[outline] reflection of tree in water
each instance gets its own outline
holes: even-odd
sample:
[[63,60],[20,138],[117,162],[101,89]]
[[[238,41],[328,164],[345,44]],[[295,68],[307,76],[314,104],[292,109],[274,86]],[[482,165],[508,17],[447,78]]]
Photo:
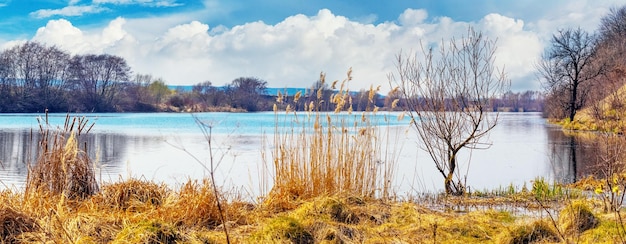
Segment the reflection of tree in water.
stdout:
[[607,135],[588,132],[566,132],[559,128],[547,129],[548,137],[549,156],[553,169],[556,180],[565,183],[572,183],[584,177],[592,175],[601,178],[606,177],[608,164],[615,164],[614,160],[621,161],[623,151],[621,147],[624,138],[618,137],[614,137],[623,140],[619,142],[615,141],[609,142]]
[[[36,158],[39,151],[38,142],[40,137],[37,131],[15,130],[17,131],[0,131],[0,160],[2,163],[0,169],[0,179],[4,184],[9,185],[13,184],[17,186],[21,186],[25,180],[27,175],[28,163],[36,163]],[[87,145],[87,151],[91,159],[97,159],[96,164],[98,168],[102,170],[101,173],[108,174],[119,174],[122,170],[121,160],[126,153],[129,137],[121,134],[99,133],[92,133],[81,136],[80,141],[80,146],[83,150]]]
[[[2,163],[0,169],[0,179],[6,184],[12,184],[16,182],[23,182],[27,173],[27,167],[26,162],[30,159],[33,152],[30,141],[29,133],[17,132],[0,132],[0,160]],[[17,180],[12,178],[17,175]]]

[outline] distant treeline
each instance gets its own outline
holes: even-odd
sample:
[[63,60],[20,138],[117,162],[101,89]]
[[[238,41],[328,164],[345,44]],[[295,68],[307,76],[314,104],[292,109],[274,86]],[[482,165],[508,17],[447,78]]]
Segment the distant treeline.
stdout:
[[[229,111],[269,111],[273,109],[279,94],[268,94],[267,81],[252,77],[239,77],[226,86],[213,86],[210,81],[201,82],[188,89],[173,89],[166,85],[166,81],[143,74],[132,75],[131,68],[122,57],[106,54],[71,55],[56,47],[47,46],[37,42],[28,42],[0,52],[0,113],[42,112],[47,111],[52,112],[147,112],[170,111],[174,112]],[[300,99],[292,99],[296,94],[281,93],[285,99],[291,98],[290,110],[304,110],[307,105],[314,101],[320,104],[316,109],[329,111],[334,110],[336,105],[330,102],[336,91],[323,82],[315,81],[309,89],[300,89],[308,92],[299,93]],[[543,107],[543,96],[537,92],[528,91],[521,93],[507,93],[501,98],[493,98],[493,110],[512,111],[541,111]],[[347,92],[353,103],[341,106],[352,106],[352,110],[358,111],[376,108],[391,110],[392,101],[403,96],[392,92],[383,96],[378,93],[370,96],[370,90]],[[403,101],[398,101],[396,110],[403,109]],[[286,103],[277,105],[277,109],[286,109]]]

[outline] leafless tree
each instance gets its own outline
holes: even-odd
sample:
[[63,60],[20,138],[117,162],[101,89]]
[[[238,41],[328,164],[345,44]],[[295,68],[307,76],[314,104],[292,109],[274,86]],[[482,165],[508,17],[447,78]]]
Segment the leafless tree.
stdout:
[[2,66],[0,73],[2,85],[4,86],[3,97],[8,98],[10,96],[12,109],[6,109],[15,111],[28,112],[40,112],[48,109],[51,111],[58,111],[66,109],[65,102],[65,81],[69,54],[53,46],[49,47],[37,42],[27,42],[3,51],[1,57]]
[[37,65],[37,57],[43,48],[40,44],[33,42],[27,42],[27,43],[14,47],[7,51],[12,60],[13,76],[16,85],[15,89],[17,101],[17,104],[13,104],[20,110],[24,110],[28,111],[30,103],[36,99],[34,92],[36,83],[35,73]]
[[543,56],[538,68],[540,76],[543,80],[549,95],[561,97],[558,99],[551,99],[555,103],[550,105],[557,106],[557,109],[563,110],[570,120],[573,121],[577,111],[585,105],[590,90],[588,84],[602,73],[605,67],[599,64],[593,64],[596,54],[597,39],[594,35],[590,34],[579,28],[562,30],[557,34],[552,37],[551,44],[547,49]]
[[241,77],[232,81],[227,87],[227,89],[231,98],[232,104],[235,107],[246,109],[248,111],[253,112],[258,111],[261,107],[260,101],[262,101],[262,97],[265,93],[267,88],[267,82],[258,78],[252,77]]
[[[611,9],[610,13],[603,17],[599,28],[598,45],[596,49],[596,59],[594,59],[594,65],[601,65],[605,68],[601,76],[597,77],[592,88],[591,95],[591,106],[593,115],[598,122],[617,121],[623,120],[625,114],[615,112],[622,111],[626,104],[623,97],[623,92],[621,88],[626,82],[626,6]],[[604,110],[614,111],[610,113]],[[604,128],[607,129],[618,129],[616,128]]]
[[17,85],[15,77],[14,60],[13,52],[10,50],[6,50],[0,53],[0,112],[15,112],[14,104],[17,100],[17,94],[16,89]]
[[211,81],[205,81],[195,84],[192,88],[192,92],[195,98],[196,97],[200,102],[200,103],[206,106],[216,106],[220,103],[219,98],[218,89],[214,86],[212,85]]
[[609,39],[622,38],[626,36],[626,6],[623,6],[619,8],[612,8],[609,13],[601,19],[601,23],[599,28],[601,39]]
[[43,47],[38,54],[38,62],[35,70],[36,90],[32,92],[38,95],[40,101],[38,101],[41,110],[48,109],[51,111],[62,111],[65,103],[64,93],[66,89],[65,83],[68,76],[68,68],[70,55],[54,46],[52,47]]
[[498,113],[489,113],[493,107],[489,104],[492,98],[499,96],[508,89],[509,83],[503,70],[494,66],[496,45],[495,41],[490,40],[481,33],[469,28],[468,36],[457,40],[453,38],[448,42],[442,42],[439,55],[435,56],[432,49],[423,51],[424,58],[418,58],[417,54],[397,55],[397,76],[391,75],[390,79],[396,82],[409,110],[413,126],[418,133],[424,150],[428,152],[443,177],[446,194],[464,195],[467,173],[461,177],[458,154],[463,149],[486,149],[491,145],[483,140],[498,122]]
[[106,54],[98,55],[88,54],[90,55],[80,55],[74,56],[70,62],[70,69],[72,80],[83,100],[83,104],[91,106],[86,110],[97,111],[114,111],[114,106],[118,91],[117,87],[120,83],[129,81],[130,73],[130,68],[124,59],[120,57]]

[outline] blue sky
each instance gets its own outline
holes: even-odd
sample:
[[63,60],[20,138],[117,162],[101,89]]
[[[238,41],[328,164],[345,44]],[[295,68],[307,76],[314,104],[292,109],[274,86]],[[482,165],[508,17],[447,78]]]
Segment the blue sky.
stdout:
[[353,89],[367,88],[371,85],[387,87],[387,74],[394,71],[393,57],[402,50],[418,50],[419,43],[428,44],[463,35],[469,25],[498,40],[497,65],[506,67],[512,82],[512,90],[541,89],[533,68],[552,33],[561,28],[580,27],[590,31],[595,30],[601,18],[612,7],[621,7],[626,1],[564,0],[542,1],[537,0],[519,1],[417,0],[367,1],[349,0],[345,1],[329,0],[310,1],[302,0],[247,0],[243,1],[213,0],[0,0],[0,46],[6,48],[30,40],[58,46],[73,54],[90,53],[108,53],[125,57],[135,73],[148,74],[165,79],[168,83],[186,85],[208,80],[217,85],[225,84],[240,76],[254,76],[266,80],[273,87],[306,87],[313,83],[322,71],[331,79],[342,79],[350,67],[354,69],[355,83]]

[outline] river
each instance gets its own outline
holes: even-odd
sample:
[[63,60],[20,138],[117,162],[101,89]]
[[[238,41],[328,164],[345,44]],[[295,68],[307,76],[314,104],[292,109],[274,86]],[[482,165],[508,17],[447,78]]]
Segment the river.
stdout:
[[[89,154],[96,159],[97,177],[103,182],[113,182],[131,177],[148,179],[175,187],[191,179],[200,179],[208,175],[203,165],[209,162],[207,142],[193,116],[212,125],[214,151],[221,159],[216,175],[220,184],[254,196],[267,190],[262,187],[262,165],[267,161],[270,154],[262,151],[272,147],[271,139],[275,129],[290,125],[275,121],[292,121],[296,117],[268,112],[257,113],[200,113],[196,115],[172,113],[136,113],[84,114],[95,126],[86,139],[89,146]],[[549,124],[537,113],[501,113],[499,122],[486,141],[492,145],[486,150],[465,151],[461,156],[461,175],[467,175],[467,185],[476,190],[495,189],[512,185],[520,187],[539,177],[552,181],[569,182],[585,174],[585,166],[571,157],[572,139],[559,128]],[[388,141],[394,145],[397,156],[394,190],[400,194],[412,194],[441,191],[444,179],[436,170],[427,153],[421,150],[414,130],[408,126],[408,118],[400,121],[394,119],[399,113],[379,113],[381,124],[379,128],[393,130],[394,139]],[[33,162],[37,151],[35,147],[39,128],[37,118],[43,119],[44,114],[0,114],[0,181],[5,188],[21,189],[26,179],[28,164]],[[51,114],[49,120],[51,125],[63,125],[65,114]],[[356,115],[343,115],[347,117],[360,117]]]

